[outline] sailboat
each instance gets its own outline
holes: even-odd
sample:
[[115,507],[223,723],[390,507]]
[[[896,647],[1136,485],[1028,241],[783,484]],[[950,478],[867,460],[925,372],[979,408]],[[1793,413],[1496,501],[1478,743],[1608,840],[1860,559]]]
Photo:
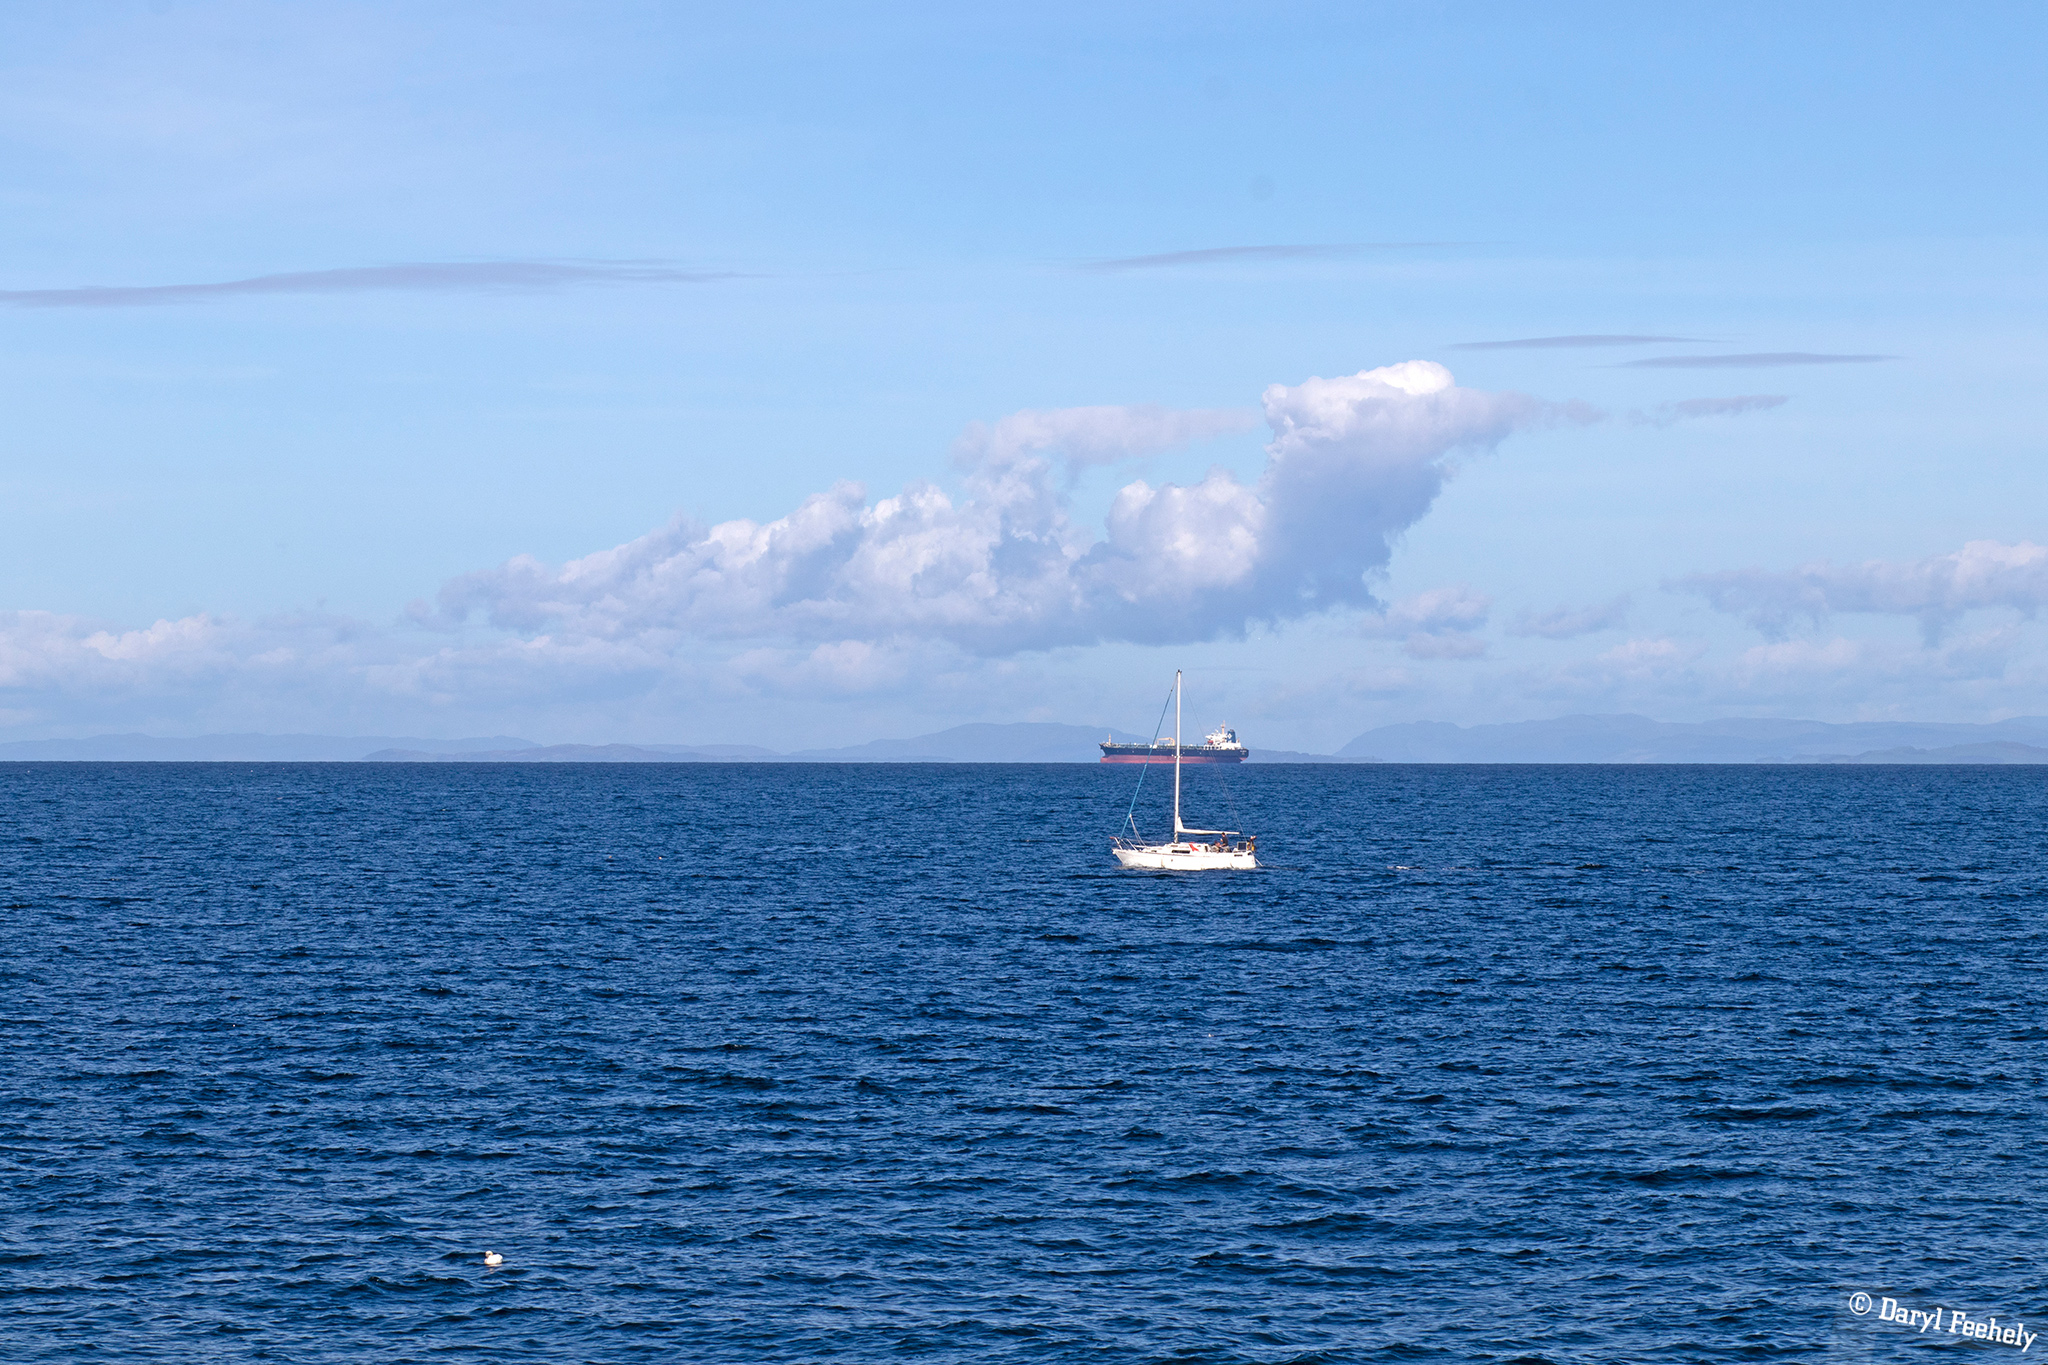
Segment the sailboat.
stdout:
[[1133,815],[1126,814],[1131,836],[1114,838],[1111,851],[1123,867],[1159,870],[1255,870],[1255,839],[1235,830],[1210,830],[1185,827],[1181,814],[1181,751],[1182,673],[1177,669],[1174,687],[1173,839],[1164,843],[1148,842],[1138,833]]

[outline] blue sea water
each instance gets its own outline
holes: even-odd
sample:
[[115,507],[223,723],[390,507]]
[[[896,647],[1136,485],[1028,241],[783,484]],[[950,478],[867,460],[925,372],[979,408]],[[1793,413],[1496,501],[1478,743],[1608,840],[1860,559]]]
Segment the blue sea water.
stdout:
[[[1851,1296],[2048,1328],[2043,1212],[2047,772],[2018,768],[1249,767],[1191,790],[1201,819],[1230,815],[1261,836],[1257,874],[1120,872],[1106,851],[1131,795],[1132,769],[1077,766],[4,765],[0,764],[0,1358],[9,1361],[1601,1361],[1920,1358],[1926,1346],[2048,1355],[1900,1325]],[[1157,825],[1162,784],[1151,776],[1138,816]]]

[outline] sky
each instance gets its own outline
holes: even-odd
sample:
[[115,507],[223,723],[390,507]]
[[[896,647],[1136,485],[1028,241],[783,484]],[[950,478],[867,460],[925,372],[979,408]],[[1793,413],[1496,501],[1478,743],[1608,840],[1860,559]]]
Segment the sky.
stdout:
[[1493,4],[855,5],[109,3],[0,9],[0,740],[110,733],[515,734],[542,741],[844,745],[975,721],[1049,720],[1148,732],[1175,668],[1187,669],[1189,725],[1231,722],[1253,747],[1328,751],[1380,723],[1512,721],[1578,713],[1983,721],[2048,713],[2048,344],[2047,11],[2033,5]]

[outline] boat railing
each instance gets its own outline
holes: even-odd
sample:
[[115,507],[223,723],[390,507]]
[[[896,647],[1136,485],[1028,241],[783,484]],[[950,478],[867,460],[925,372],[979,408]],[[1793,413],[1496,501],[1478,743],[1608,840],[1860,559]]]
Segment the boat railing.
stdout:
[[1220,839],[1225,845],[1224,851],[1250,851],[1255,845],[1255,836],[1246,836],[1240,831],[1185,831],[1171,840],[1151,839],[1122,835],[1112,836],[1112,847],[1128,850],[1155,850],[1165,848],[1184,847],[1191,851],[1213,851],[1214,846],[1209,839],[1196,839],[1188,836],[1200,834]]

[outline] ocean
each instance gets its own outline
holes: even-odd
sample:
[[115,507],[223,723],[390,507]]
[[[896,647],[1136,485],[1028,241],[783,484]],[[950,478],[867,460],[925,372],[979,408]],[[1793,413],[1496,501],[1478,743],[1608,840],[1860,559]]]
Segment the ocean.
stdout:
[[[1928,1345],[2040,1355],[1998,1335],[2048,1327],[2043,1265],[2048,771],[2025,768],[1272,766],[1190,773],[1190,815],[1258,833],[1263,870],[1242,874],[1125,873],[1108,856],[1138,775],[1103,766],[0,764],[0,1360],[39,1361],[478,1361],[1553,1362],[1920,1359]],[[1150,773],[1135,818],[1156,831],[1166,784]]]

